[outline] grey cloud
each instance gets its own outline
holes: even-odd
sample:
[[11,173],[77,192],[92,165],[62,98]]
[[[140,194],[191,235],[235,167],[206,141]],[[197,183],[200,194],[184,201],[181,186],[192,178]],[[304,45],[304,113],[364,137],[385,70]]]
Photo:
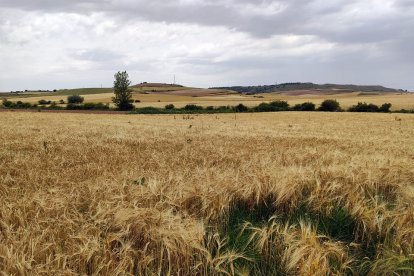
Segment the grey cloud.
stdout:
[[393,3],[394,5],[406,8],[408,8],[406,7],[410,8],[414,7],[414,0],[398,0]]
[[109,3],[109,1],[105,0],[65,0],[61,1],[47,0],[39,0],[35,1],[25,0],[18,0],[14,1],[10,0],[1,0],[0,3],[3,8],[14,8],[23,10],[34,11],[64,12],[77,12],[90,11],[99,9],[99,7]]
[[[38,1],[28,0],[2,0],[0,3],[5,7],[28,10],[35,10],[47,12],[67,12],[80,13],[103,12],[119,20],[126,21],[146,20],[156,22],[179,23],[188,23],[206,26],[223,26],[238,31],[245,32],[258,37],[267,37],[280,34],[288,34],[315,35],[327,40],[340,42],[359,43],[381,41],[397,37],[402,30],[413,30],[412,14],[413,0],[397,0],[391,5],[394,10],[384,14],[371,14],[371,18],[360,17],[351,14],[354,8],[358,8],[364,12],[368,12],[373,2],[353,0],[335,0],[329,1],[313,0],[309,1],[303,0],[242,0],[176,1],[154,0],[150,1],[138,0],[134,1],[130,0],[117,1],[113,0],[85,0],[65,1],[43,0]],[[279,13],[273,14],[266,14],[267,8],[274,4],[279,4],[283,7]],[[248,10],[257,7],[263,8],[263,14],[256,14]],[[247,10],[243,12],[243,7]]]
[[[384,80],[388,83],[401,83],[404,88],[412,86],[406,78],[414,71],[414,36],[411,32],[414,28],[414,0],[254,0],[179,0],[175,1],[157,0],[148,1],[138,0],[0,0],[0,47],[7,45],[17,51],[17,47],[23,43],[31,43],[39,38],[39,35],[21,36],[12,36],[10,29],[19,24],[28,24],[25,14],[30,12],[34,17],[49,14],[73,14],[89,18],[97,13],[113,21],[116,27],[103,33],[110,39],[114,38],[118,29],[140,26],[144,22],[154,24],[165,24],[164,28],[170,32],[168,25],[201,26],[200,30],[219,28],[226,29],[229,35],[244,34],[243,39],[235,35],[231,37],[217,36],[211,33],[196,38],[192,45],[197,46],[210,41],[240,39],[226,48],[216,50],[211,53],[207,51],[189,55],[180,51],[161,55],[162,50],[174,47],[162,41],[154,42],[139,41],[139,34],[127,31],[115,39],[126,39],[132,47],[114,48],[115,43],[104,45],[95,45],[101,41],[91,30],[96,25],[102,24],[101,19],[85,23],[67,22],[68,27],[79,24],[79,28],[71,34],[74,40],[86,40],[90,42],[81,50],[69,49],[68,59],[75,60],[73,67],[81,66],[75,62],[89,62],[94,70],[104,70],[125,69],[142,72],[152,72],[182,70],[193,76],[205,74],[221,81],[225,75],[233,80],[232,85],[246,80],[242,72],[252,75],[250,84],[259,81],[264,83],[268,80],[339,82],[363,82],[363,77],[367,77],[367,82],[374,83]],[[293,56],[288,54],[284,57],[274,53],[273,49],[297,47],[297,43],[293,45],[285,44],[280,45],[271,38],[290,35],[294,37],[309,36],[322,43],[333,44],[332,49],[320,50],[316,43],[314,52]],[[50,38],[42,34],[41,39],[48,42],[59,36],[60,29],[48,33]],[[237,51],[238,43],[248,45],[248,50],[241,50],[241,54],[232,56],[232,50]],[[2,15],[2,10],[7,11],[9,15],[10,25]],[[157,26],[147,32],[156,34],[161,27]],[[259,43],[270,44],[268,48],[259,48]],[[173,45],[180,45],[179,36]],[[151,54],[151,43],[156,44]],[[140,56],[141,49],[145,51],[145,56]],[[185,31],[179,31],[178,35],[185,35]],[[304,41],[298,43],[309,44],[312,42]],[[395,79],[390,81],[387,75]]]
[[[303,0],[259,1],[255,0],[221,1],[168,1],[158,0],[146,1],[142,0],[132,1],[101,1],[93,0],[61,1],[45,0],[41,1],[23,0],[2,0],[2,6],[31,10],[41,10],[51,12],[74,12],[79,13],[104,12],[116,17],[132,21],[138,18],[151,21],[177,23],[188,23],[211,26],[225,26],[234,30],[246,32],[255,36],[269,36],[277,34],[295,33],[317,35],[321,31],[337,26],[339,32],[344,28],[345,38],[350,31],[348,27],[354,30],[365,29],[372,29],[373,25],[370,21],[355,23],[355,19],[350,18],[345,29],[337,19],[343,17],[347,7],[365,2],[353,0],[349,1],[340,0],[328,2],[317,0],[307,1]],[[244,5],[251,5],[247,7],[262,7],[264,11],[274,3],[278,3],[284,7],[278,14],[255,14],[247,11],[242,14],[241,10]],[[403,14],[403,6],[411,6],[413,1],[401,0],[395,2],[395,6]],[[382,16],[374,20],[375,23],[381,23],[380,19],[387,20],[387,16]],[[360,8],[365,9],[370,7],[363,3]],[[376,25],[376,29],[381,32],[381,26]],[[390,33],[385,29],[386,34]],[[316,25],[318,29],[312,27]]]

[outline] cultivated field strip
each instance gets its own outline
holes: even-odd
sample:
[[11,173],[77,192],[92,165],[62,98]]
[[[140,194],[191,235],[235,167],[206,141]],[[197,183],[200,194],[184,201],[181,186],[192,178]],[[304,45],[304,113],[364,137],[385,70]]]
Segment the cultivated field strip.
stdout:
[[411,274],[414,263],[414,116],[406,114],[375,114],[282,112],[278,113],[174,116],[108,115],[2,112],[0,118],[0,275],[85,275],[278,275]]

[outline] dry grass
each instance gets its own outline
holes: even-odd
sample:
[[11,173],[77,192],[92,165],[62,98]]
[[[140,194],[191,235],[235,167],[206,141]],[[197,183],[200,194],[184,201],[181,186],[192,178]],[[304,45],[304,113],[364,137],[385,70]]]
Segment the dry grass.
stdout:
[[295,275],[360,274],[410,274],[414,266],[414,115],[336,113],[332,114],[296,112],[256,114],[185,116],[98,115],[4,112],[0,114],[1,126],[0,137],[0,275],[50,274],[77,275],[81,274],[98,275],[195,275],[252,275],[287,274]]

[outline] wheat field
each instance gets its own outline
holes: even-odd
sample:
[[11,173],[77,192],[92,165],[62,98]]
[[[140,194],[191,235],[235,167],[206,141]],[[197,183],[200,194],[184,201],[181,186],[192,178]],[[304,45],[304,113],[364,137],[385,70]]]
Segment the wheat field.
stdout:
[[364,274],[407,275],[414,272],[414,116],[407,114],[371,114],[302,112],[184,116],[105,115],[48,113],[2,112],[0,116],[0,275],[321,275]]

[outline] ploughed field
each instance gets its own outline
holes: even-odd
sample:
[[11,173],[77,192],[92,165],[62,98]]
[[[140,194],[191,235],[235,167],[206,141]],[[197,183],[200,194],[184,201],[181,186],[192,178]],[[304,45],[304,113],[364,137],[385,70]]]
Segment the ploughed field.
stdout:
[[130,275],[272,275],[381,274],[410,274],[414,266],[414,115],[294,112],[175,116],[108,115],[1,112],[0,118],[0,274]]

